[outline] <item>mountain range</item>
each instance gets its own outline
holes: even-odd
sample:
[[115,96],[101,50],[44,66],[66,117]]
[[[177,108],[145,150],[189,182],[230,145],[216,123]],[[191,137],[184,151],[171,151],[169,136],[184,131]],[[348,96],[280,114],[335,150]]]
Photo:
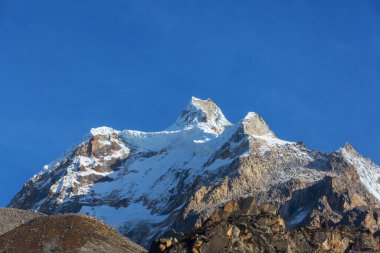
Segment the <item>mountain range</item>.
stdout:
[[7,207],[37,211],[46,214],[75,213],[89,215],[98,218],[139,244],[148,247],[156,237],[180,235],[201,227],[220,207],[233,200],[250,197],[261,205],[271,204],[284,220],[287,229],[331,227],[350,226],[368,230],[375,235],[380,229],[380,167],[360,154],[348,143],[335,152],[327,153],[307,148],[304,143],[286,141],[277,137],[261,116],[251,111],[240,121],[234,124],[229,121],[218,106],[211,99],[203,100],[193,97],[171,126],[161,132],[145,132],[133,130],[117,130],[107,127],[94,128],[81,142],[68,149],[61,157],[47,165],[37,174],[31,178],[13,198]]

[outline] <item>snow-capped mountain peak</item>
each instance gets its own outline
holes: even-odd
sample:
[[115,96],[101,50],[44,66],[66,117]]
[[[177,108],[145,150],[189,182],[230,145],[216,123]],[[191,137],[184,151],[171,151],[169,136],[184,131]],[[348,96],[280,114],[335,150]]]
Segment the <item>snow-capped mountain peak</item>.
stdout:
[[221,110],[211,99],[204,100],[197,98],[193,97],[188,104],[181,113],[174,124],[167,130],[174,130],[194,128],[198,128],[207,133],[218,135],[223,132],[226,127],[232,125],[226,118]]
[[101,127],[93,128],[90,130],[90,134],[91,136],[104,135],[108,135],[117,134],[120,132],[112,128],[104,126]]

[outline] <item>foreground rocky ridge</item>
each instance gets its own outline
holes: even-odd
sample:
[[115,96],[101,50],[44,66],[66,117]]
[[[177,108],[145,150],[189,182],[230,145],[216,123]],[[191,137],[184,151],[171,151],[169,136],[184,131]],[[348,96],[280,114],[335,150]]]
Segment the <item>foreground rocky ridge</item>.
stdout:
[[172,126],[162,132],[145,132],[128,130],[120,131],[105,127],[92,129],[90,134],[79,144],[68,150],[65,155],[49,165],[27,182],[11,201],[9,207],[34,210],[48,214],[72,212],[86,214],[99,218],[140,244],[148,246],[153,238],[167,234],[171,231],[185,232],[201,226],[220,205],[237,198],[251,196],[260,204],[268,203],[274,206],[286,222],[288,228],[307,226],[317,228],[325,226],[336,227],[342,224],[367,229],[373,233],[379,232],[380,167],[363,157],[348,144],[336,152],[328,153],[308,149],[303,143],[280,140],[259,115],[251,112],[237,124],[230,123],[213,101],[193,98]]
[[199,228],[192,232],[178,238],[162,238],[154,241],[149,252],[154,253],[166,252],[175,253],[195,253],[250,252],[254,253],[259,252],[282,252],[286,253],[325,252],[343,253],[354,252],[380,252],[380,242],[379,237],[374,236],[367,230],[351,228],[346,226],[341,226],[334,228],[327,226],[316,228],[306,227],[287,231],[285,221],[276,213],[276,209],[272,206],[268,205],[258,206],[256,202],[251,198],[246,198],[235,201],[228,202],[225,206],[218,210]]
[[70,214],[47,216],[35,213],[29,213],[22,210],[12,209],[0,209],[0,224],[8,224],[7,228],[14,226],[13,228],[5,232],[0,235],[0,252],[9,253],[27,253],[55,252],[59,253],[90,252],[97,252],[110,253],[108,252],[123,253],[127,252],[136,253],[146,252],[146,250],[128,239],[100,221],[93,218],[82,215],[76,215]]

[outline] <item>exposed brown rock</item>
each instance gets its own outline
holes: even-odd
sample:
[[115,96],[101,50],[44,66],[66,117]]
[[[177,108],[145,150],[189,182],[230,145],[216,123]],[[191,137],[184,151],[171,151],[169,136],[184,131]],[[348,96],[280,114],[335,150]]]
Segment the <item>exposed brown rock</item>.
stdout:
[[[327,227],[321,228],[305,228],[286,231],[284,220],[277,214],[272,212],[273,209],[268,206],[258,206],[252,198],[229,202],[216,212],[201,227],[190,233],[181,237],[178,241],[171,244],[171,246],[159,247],[160,240],[156,240],[152,245],[149,252],[165,252],[178,253],[195,252],[204,253],[227,252],[281,252],[292,253],[315,252],[347,253],[352,252],[380,252],[380,240],[367,231],[343,226],[332,228]],[[246,206],[250,206],[247,210]]]

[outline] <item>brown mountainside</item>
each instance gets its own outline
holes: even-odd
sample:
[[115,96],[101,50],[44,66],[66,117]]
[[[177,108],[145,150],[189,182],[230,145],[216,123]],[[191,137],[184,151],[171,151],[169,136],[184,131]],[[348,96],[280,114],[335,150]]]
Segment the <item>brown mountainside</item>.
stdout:
[[93,218],[82,215],[64,214],[66,215],[42,216],[29,221],[0,236],[0,253],[16,253],[65,252],[69,253],[80,252],[110,252],[115,253],[128,252],[135,253],[146,252],[146,250],[134,243],[105,224]]

